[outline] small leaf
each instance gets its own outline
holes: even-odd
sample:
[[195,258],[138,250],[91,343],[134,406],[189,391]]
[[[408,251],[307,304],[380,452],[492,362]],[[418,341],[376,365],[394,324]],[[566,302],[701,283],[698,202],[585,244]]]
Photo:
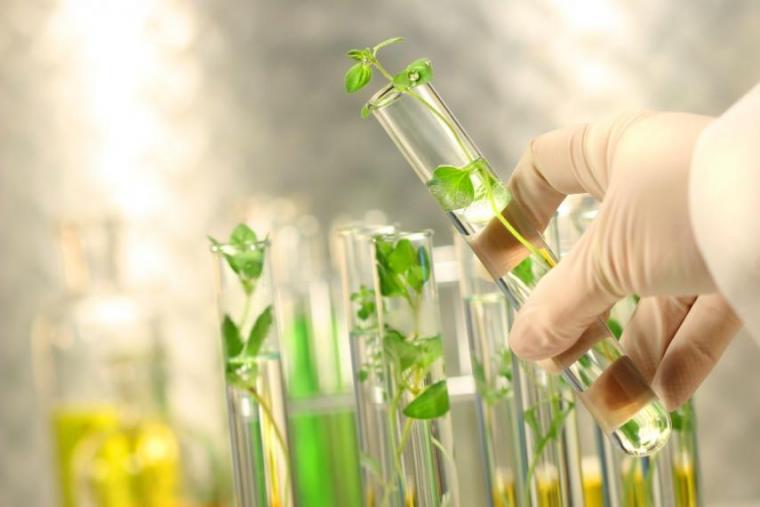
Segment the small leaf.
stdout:
[[678,411],[674,411],[670,413],[671,424],[674,431],[682,431],[684,425],[683,422],[683,417]]
[[243,349],[243,343],[237,326],[229,315],[225,314],[221,328],[222,333],[224,358],[227,360],[238,355]]
[[380,283],[380,291],[383,296],[387,297],[399,295],[403,297],[407,295],[402,279],[383,264],[378,263],[377,267]]
[[406,69],[406,71],[413,86],[415,86],[426,83],[432,80],[433,73],[432,69],[432,65],[429,59],[425,58],[420,58],[411,63]]
[[537,410],[535,406],[524,411],[523,416],[526,423],[536,435],[540,435],[540,429],[538,420],[537,415]]
[[415,262],[416,253],[413,245],[411,241],[407,239],[401,239],[396,244],[393,250],[388,257],[388,265],[395,273],[404,274]]
[[259,278],[263,270],[264,258],[263,250],[242,250],[234,254],[225,256],[232,270],[241,277],[241,281],[248,280],[255,280]]
[[390,265],[390,258],[394,251],[394,247],[392,243],[379,237],[375,237],[375,253],[378,275],[380,283],[380,291],[383,296],[392,296],[396,295],[407,296],[407,292],[403,280]]
[[383,346],[386,354],[398,362],[399,368],[402,372],[406,370],[414,364],[418,354],[417,350],[412,343],[406,341],[405,337],[399,332],[390,328],[385,334],[383,338]]
[[375,45],[372,51],[373,55],[375,55],[381,49],[390,45],[403,41],[405,39],[402,37],[394,37],[385,40]]
[[431,419],[443,416],[449,411],[450,404],[446,381],[442,380],[430,386],[421,393],[404,408],[403,412],[405,416],[415,419]]
[[365,103],[361,109],[360,114],[362,118],[368,118],[371,113],[372,107],[373,107],[371,103]]
[[428,188],[439,203],[446,211],[452,211],[465,208],[473,202],[475,196],[474,190],[469,171],[451,166],[440,166],[433,172],[433,177],[427,184]]
[[526,285],[529,287],[532,287],[535,280],[533,272],[532,258],[526,257],[523,261],[518,264],[511,272]]
[[622,335],[623,329],[620,323],[614,318],[609,318],[607,322],[608,327],[611,332],[616,339],[620,339]]
[[268,334],[273,322],[273,315],[272,306],[270,305],[259,315],[249,335],[244,351],[244,355],[250,358],[255,356],[258,354],[263,343]]
[[369,376],[369,372],[365,369],[363,368],[359,370],[358,375],[358,379],[361,383],[362,382],[366,381]]
[[353,93],[359,90],[368,84],[372,77],[372,72],[371,67],[367,64],[360,62],[351,67],[347,72],[345,76],[345,88],[348,93]]
[[408,89],[412,87],[412,83],[407,72],[403,71],[393,77],[393,84],[396,89],[401,92],[407,91]]
[[368,55],[366,50],[352,49],[347,52],[347,56],[352,59],[359,62],[364,62],[366,63]]
[[443,347],[441,335],[436,335],[430,337],[418,339],[412,342],[416,351],[416,356],[414,362],[414,366],[422,370],[425,370],[443,356]]
[[425,281],[423,278],[424,274],[422,268],[416,265],[411,267],[407,275],[407,281],[410,286],[419,294],[421,291]]
[[249,246],[257,242],[257,237],[255,233],[248,225],[241,223],[236,226],[232,232],[229,239],[229,243],[235,246],[242,247]]
[[416,60],[400,73],[393,77],[393,84],[396,89],[402,92],[414,87],[428,82],[432,80],[432,66],[430,60],[425,58]]
[[376,257],[378,260],[387,264],[386,260],[393,250],[393,244],[389,241],[387,241],[380,236],[376,236],[375,239],[375,245],[377,253]]

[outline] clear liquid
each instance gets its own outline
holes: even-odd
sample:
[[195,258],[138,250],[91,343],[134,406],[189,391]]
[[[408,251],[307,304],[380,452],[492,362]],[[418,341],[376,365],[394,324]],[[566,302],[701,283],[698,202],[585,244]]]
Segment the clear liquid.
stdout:
[[[463,236],[507,298],[518,309],[530,295],[530,287],[523,283],[513,271],[529,253],[497,218],[499,209],[509,223],[537,248],[540,258],[533,256],[534,274],[537,279],[554,264],[546,245],[519,208],[513,204],[506,207],[506,202],[490,202],[484,191],[484,184],[476,173],[470,177],[477,196],[482,196],[465,208],[448,212],[450,219],[459,233]],[[654,453],[666,444],[670,431],[670,422],[667,412],[635,368],[620,368],[613,377],[614,382],[595,388],[596,394],[580,397],[597,420],[624,452],[636,456],[644,456]],[[618,360],[620,355],[616,346],[607,340],[614,340],[611,333],[585,354],[571,350],[558,359],[564,367],[564,378],[579,392],[591,390],[608,363]],[[634,407],[624,420],[619,420],[620,411],[615,408],[618,403],[612,393],[614,385],[636,386],[635,392],[627,393],[624,401],[628,408]],[[614,424],[609,424],[609,414],[615,414]],[[629,397],[633,397],[639,402],[631,404]],[[626,392],[618,388],[617,393]]]
[[258,356],[256,363],[257,371],[256,381],[248,388],[228,385],[228,408],[233,457],[235,490],[237,505],[261,507],[285,507],[293,505],[293,480],[289,464],[289,452],[287,444],[285,401],[283,397],[282,372],[279,355]]

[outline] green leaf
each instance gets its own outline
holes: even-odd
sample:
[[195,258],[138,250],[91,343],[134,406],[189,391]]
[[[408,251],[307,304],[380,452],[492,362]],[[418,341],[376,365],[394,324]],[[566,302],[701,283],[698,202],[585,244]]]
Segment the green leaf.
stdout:
[[540,429],[537,416],[537,407],[533,406],[524,411],[523,416],[524,420],[526,423],[536,435],[540,434]]
[[529,287],[532,287],[535,279],[533,272],[532,260],[530,257],[526,257],[523,261],[518,264],[512,271],[512,275],[513,274]]
[[364,321],[368,320],[375,315],[375,297],[374,292],[370,290],[365,286],[362,285],[357,292],[351,294],[350,299],[358,305],[357,316],[359,319]]
[[412,341],[408,341],[401,333],[393,329],[389,329],[385,334],[383,343],[386,354],[398,361],[400,371],[403,372],[413,367],[421,371],[425,371],[430,366],[437,360],[443,356],[443,348],[441,336],[437,335]]
[[421,393],[404,408],[403,412],[405,416],[414,419],[431,419],[443,416],[449,411],[450,404],[446,381],[442,380],[431,385]]
[[366,63],[368,60],[369,54],[367,50],[352,49],[347,52],[347,56],[352,59],[356,61]]
[[410,269],[407,275],[407,281],[410,286],[419,294],[421,291],[425,281],[424,278],[424,274],[422,269],[420,266],[414,265]]
[[411,241],[407,239],[400,239],[397,243],[388,257],[388,265],[396,274],[403,274],[415,263],[416,257],[416,253],[413,245]]
[[268,334],[273,322],[273,312],[272,307],[270,304],[258,317],[249,335],[244,351],[244,355],[251,358],[258,354],[263,343]]
[[362,118],[367,118],[371,113],[372,107],[373,107],[371,103],[365,103],[361,109],[360,114]]
[[347,72],[345,76],[345,88],[348,93],[353,93],[359,90],[368,84],[372,77],[372,70],[370,65],[365,63],[359,62],[352,66]]
[[383,238],[379,236],[375,238],[376,258],[387,265],[387,261],[386,260],[393,251],[393,244],[389,241],[383,239]]
[[673,431],[682,431],[684,424],[684,419],[681,414],[677,411],[670,412],[670,417]]
[[416,350],[416,357],[414,362],[414,366],[420,369],[425,370],[443,356],[443,350],[442,339],[440,335],[434,335],[436,336],[418,339],[412,342]]
[[386,297],[397,296],[402,296],[406,297],[407,295],[402,279],[383,264],[378,263],[378,272],[380,283],[380,291],[382,295]]
[[410,81],[412,81],[414,86],[426,83],[432,80],[433,74],[431,61],[426,58],[421,58],[416,60],[406,67],[406,71],[409,75]]
[[374,46],[372,50],[372,54],[375,55],[381,49],[390,45],[401,42],[405,39],[402,37],[394,37],[385,40],[381,42]]
[[425,58],[421,58],[413,62],[402,71],[393,77],[393,84],[396,89],[402,92],[428,82],[432,80],[432,66],[430,60]]
[[418,354],[417,350],[412,343],[406,341],[405,337],[399,332],[390,328],[385,334],[383,338],[383,345],[385,353],[397,361],[402,372],[406,370],[414,364]]
[[684,432],[692,431],[694,426],[693,419],[694,416],[693,411],[692,402],[688,401],[683,405],[670,413],[670,417],[673,431]]
[[225,314],[223,320],[221,328],[223,343],[224,358],[227,360],[238,355],[242,350],[244,345],[241,338],[239,330],[237,326],[228,314]]
[[234,246],[241,247],[248,247],[257,242],[257,237],[255,233],[248,225],[241,223],[236,226],[232,232],[229,239],[229,243]]
[[358,379],[361,383],[362,382],[366,381],[369,376],[369,372],[365,369],[363,368],[359,370],[358,375]]
[[452,211],[465,208],[473,202],[475,196],[472,182],[470,176],[470,171],[452,166],[439,166],[433,173],[433,178],[426,183],[430,191],[442,207],[447,211]]
[[[226,254],[225,257],[232,270],[239,275],[243,283],[258,279],[262,273],[264,262],[264,250],[256,249],[254,250],[241,250],[232,255]],[[240,248],[249,248],[243,246]]]
[[406,71],[403,71],[398,74],[394,76],[392,81],[394,86],[398,91],[402,92],[406,91],[412,87],[412,83]]
[[607,322],[608,327],[611,332],[616,339],[620,339],[622,335],[623,329],[620,323],[614,318],[609,318]]
[[[375,237],[375,252],[378,275],[380,283],[380,291],[382,295],[388,297],[398,295],[408,297],[403,278],[391,267],[391,258],[396,250],[390,241],[383,240],[382,237]],[[398,259],[394,262],[400,262],[402,259]],[[403,255],[403,251],[400,255],[399,256]]]

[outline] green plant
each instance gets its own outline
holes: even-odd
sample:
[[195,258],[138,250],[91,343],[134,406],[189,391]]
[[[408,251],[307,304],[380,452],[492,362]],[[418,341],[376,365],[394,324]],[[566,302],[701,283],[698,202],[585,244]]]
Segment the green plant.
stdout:
[[[227,312],[222,316],[221,332],[225,377],[228,384],[247,392],[254,398],[261,409],[265,421],[273,431],[273,436],[287,465],[287,475],[285,479],[285,490],[287,490],[290,473],[289,454],[284,433],[277,423],[270,405],[256,387],[260,369],[259,364],[262,357],[270,353],[264,346],[269,335],[273,328],[274,319],[272,306],[268,305],[253,320],[251,314],[252,300],[263,271],[266,251],[258,239],[254,231],[244,224],[240,224],[235,227],[226,243],[222,243],[211,237],[212,251],[221,254],[229,268],[234,272],[242,290],[244,298],[241,314],[236,319]],[[270,461],[274,460],[274,456],[267,456]]]
[[[381,42],[371,48],[349,50],[346,55],[356,62],[350,67],[345,76],[345,88],[348,93],[353,93],[363,88],[371,82],[375,70],[388,81],[395,91],[408,96],[417,101],[432,113],[452,134],[460,148],[470,161],[461,167],[449,165],[440,165],[433,172],[433,177],[426,183],[431,192],[446,211],[454,211],[466,208],[477,202],[485,200],[491,208],[495,218],[536,258],[546,263],[547,267],[553,267],[556,263],[546,249],[536,247],[513,227],[511,223],[502,215],[502,211],[511,199],[511,195],[504,185],[494,177],[486,160],[476,155],[474,151],[466,140],[462,138],[457,129],[438,109],[415,90],[418,86],[431,82],[433,77],[432,63],[426,58],[417,59],[396,75],[392,74],[378,60],[378,52],[383,48],[402,41],[403,37],[394,37]],[[370,101],[361,108],[361,117],[367,117],[373,109],[383,105]]]
[[[347,56],[357,62],[345,74],[345,87],[347,92],[354,93],[369,84],[373,77],[373,69],[377,70],[390,84],[397,93],[406,95],[420,103],[436,117],[450,132],[463,152],[470,161],[463,166],[441,165],[436,167],[426,185],[443,209],[450,212],[462,210],[481,202],[486,202],[494,216],[514,238],[518,240],[531,255],[527,257],[512,270],[512,274],[528,287],[532,287],[536,280],[534,269],[549,269],[557,263],[546,249],[537,247],[524,237],[501,213],[511,199],[510,191],[494,177],[487,161],[477,155],[455,126],[431,103],[415,91],[415,87],[432,81],[433,71],[430,60],[423,58],[414,61],[398,74],[393,75],[379,62],[378,53],[381,48],[403,41],[399,36],[382,42],[371,48],[349,50]],[[543,435],[538,425],[531,428],[536,432],[537,438],[531,461],[529,478],[533,472],[548,443],[559,435],[561,427],[575,404],[571,403],[564,408],[555,410],[549,429]],[[484,401],[493,401],[510,393],[503,388],[492,389],[485,382],[482,367],[478,369],[476,364],[474,375]],[[391,271],[384,283],[381,270],[381,283],[390,293],[397,288]],[[362,106],[361,115],[366,117],[381,104],[371,101]],[[531,414],[535,414],[539,407],[530,407],[525,414],[526,424],[538,423],[538,419],[531,419]],[[502,368],[502,373],[508,373],[511,386],[511,363],[509,369]],[[398,294],[408,298],[406,291],[398,290]]]
[[[374,240],[375,246],[375,266],[378,276],[379,299],[372,290],[364,286],[351,295],[357,319],[353,335],[370,340],[381,340],[372,344],[372,351],[359,371],[358,378],[360,382],[367,382],[372,375],[382,382],[386,374],[391,375],[390,382],[384,382],[392,391],[385,394],[389,400],[387,413],[389,428],[396,428],[395,421],[404,420],[399,437],[390,439],[393,444],[393,463],[398,481],[404,484],[405,478],[402,468],[402,458],[410,437],[413,424],[440,418],[449,412],[450,404],[446,380],[429,383],[429,376],[433,367],[443,356],[441,335],[422,336],[420,332],[421,306],[425,297],[424,288],[431,279],[431,263],[429,253],[424,246],[416,248],[409,239],[388,240],[377,236]],[[376,305],[380,302],[385,312],[391,304],[405,306],[413,317],[413,328],[408,334],[385,323],[383,329],[379,328]],[[440,442],[432,436],[432,443],[451,461]],[[385,497],[381,505],[387,502],[393,486],[385,485]],[[371,469],[379,468],[375,464]]]
[[481,361],[473,356],[473,375],[476,385],[476,389],[483,402],[487,404],[494,404],[503,399],[510,398],[513,394],[513,385],[512,357],[509,348],[503,347],[496,351],[495,366],[495,378],[489,379],[486,378],[485,367]]

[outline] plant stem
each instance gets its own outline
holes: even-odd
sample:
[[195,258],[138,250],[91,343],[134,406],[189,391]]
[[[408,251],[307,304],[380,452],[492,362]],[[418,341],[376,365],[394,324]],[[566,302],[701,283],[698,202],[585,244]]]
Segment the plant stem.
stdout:
[[[285,439],[276,422],[271,409],[265,399],[259,394],[255,388],[247,386],[247,390],[256,401],[261,408],[265,416],[274,432],[275,438],[277,441],[286,464],[286,473],[283,490],[283,494],[286,500],[291,498],[287,491],[289,487],[289,480],[291,473],[291,467],[289,454]],[[272,461],[269,466],[273,466]]]
[[483,175],[482,173],[480,176],[486,188],[486,194],[494,215],[510,233],[516,239],[535,257],[546,262],[549,268],[554,267],[556,263],[547,252],[538,249],[512,226],[512,224],[502,215],[502,210],[498,209],[493,193],[489,174]]
[[471,151],[458,133],[455,126],[435,107],[421,96],[412,90],[405,91],[405,93],[422,103],[427,108],[441,121],[444,123],[451,132],[458,144],[465,154],[466,157],[470,162],[476,159],[475,154]]
[[445,448],[440,441],[433,436],[431,436],[431,441],[436,448],[440,451],[444,458],[452,469],[452,474],[451,474],[453,486],[452,489],[455,493],[458,493],[458,480],[456,472],[456,464],[453,459],[451,455],[447,452]]
[[252,293],[248,293],[250,294],[246,294],[243,307],[239,321],[239,325],[238,326],[241,330],[245,325],[246,321],[248,318],[250,312],[252,299]]

